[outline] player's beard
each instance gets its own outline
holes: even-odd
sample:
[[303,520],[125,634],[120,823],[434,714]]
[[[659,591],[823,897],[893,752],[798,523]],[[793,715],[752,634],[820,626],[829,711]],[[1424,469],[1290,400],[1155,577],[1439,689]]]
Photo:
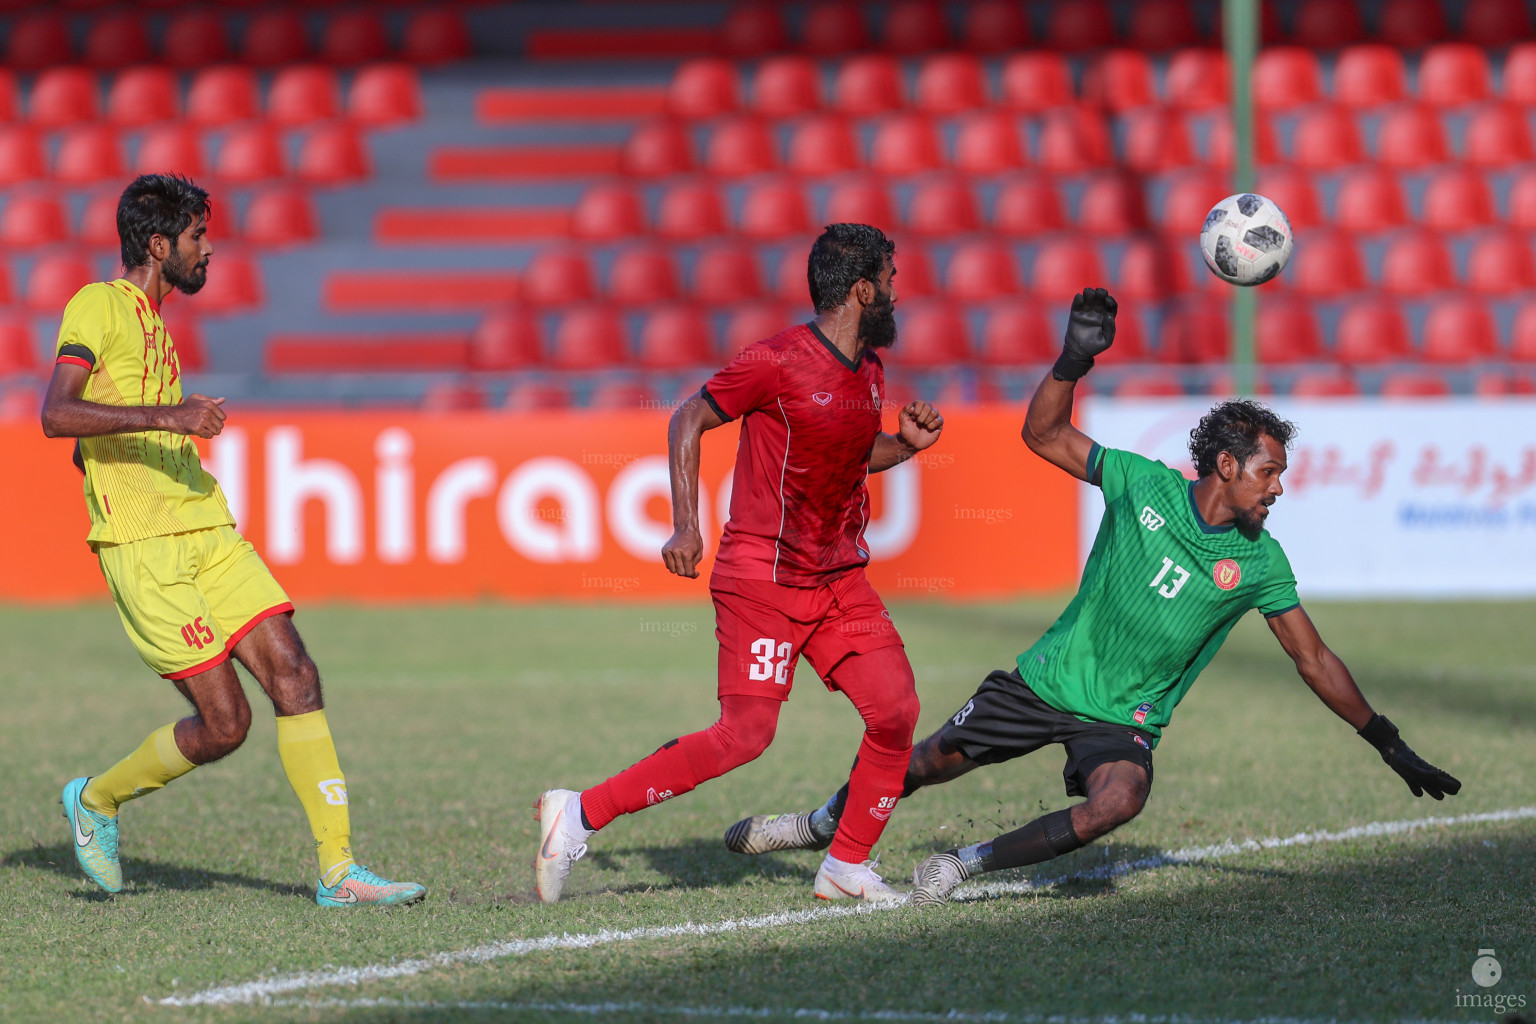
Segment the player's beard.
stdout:
[[897,326],[894,314],[894,303],[889,294],[878,296],[861,311],[858,327],[858,337],[871,349],[885,349],[894,344],[897,336]]
[[192,295],[198,292],[206,282],[207,270],[206,260],[190,267],[178,252],[173,252],[161,263],[161,273],[165,281],[184,294]]
[[1235,520],[1235,524],[1240,532],[1251,539],[1256,539],[1262,532],[1267,518],[1261,511],[1262,506],[1243,509],[1233,509]]

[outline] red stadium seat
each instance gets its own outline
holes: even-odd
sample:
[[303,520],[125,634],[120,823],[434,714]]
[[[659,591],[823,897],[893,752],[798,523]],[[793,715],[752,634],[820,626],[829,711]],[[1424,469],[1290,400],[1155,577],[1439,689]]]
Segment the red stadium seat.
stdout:
[[1359,392],[1358,384],[1351,375],[1336,370],[1303,372],[1294,378],[1289,394],[1293,397],[1309,399],[1358,396]]
[[1323,98],[1321,71],[1318,57],[1313,51],[1298,47],[1272,47],[1261,50],[1255,61],[1252,76],[1252,91],[1256,108],[1272,110],[1287,110],[1317,102]]
[[960,244],[951,254],[945,280],[945,293],[951,299],[963,302],[987,301],[1014,296],[1018,289],[1018,276],[1012,252],[1006,244],[991,240],[978,240]]
[[1116,172],[1098,175],[1090,179],[1083,188],[1075,224],[1080,230],[1099,235],[1119,236],[1143,229],[1148,225],[1144,196],[1140,178]]
[[861,5],[850,0],[831,0],[815,4],[806,11],[801,28],[800,47],[807,52],[830,55],[856,52],[867,48],[869,40],[867,27]]
[[1345,308],[1338,324],[1333,354],[1335,361],[1346,364],[1374,364],[1407,359],[1410,354],[1409,334],[1403,315],[1395,303],[1384,299],[1355,300]]
[[1028,300],[1012,299],[994,305],[989,310],[977,354],[980,362],[995,366],[1012,366],[1053,362],[1060,351],[1060,339],[1050,325],[1050,316],[1040,304]]
[[1206,110],[1224,107],[1228,103],[1230,72],[1225,53],[1217,49],[1196,48],[1179,50],[1171,56],[1164,78],[1165,95],[1168,103],[1185,110]]
[[[38,370],[37,349],[29,317],[0,311],[0,377],[16,374],[29,374]],[[33,410],[29,410],[26,418],[30,418]]]
[[1037,113],[1053,109],[1072,106],[1076,100],[1070,67],[1065,59],[1058,54],[1039,51],[1029,51],[1011,55],[1004,64],[1002,75],[1002,100],[1004,105],[1020,112]]
[[1511,47],[1508,51],[1505,59],[1502,78],[1502,98],[1507,102],[1527,107],[1536,106],[1536,43],[1522,43]]
[[598,240],[608,240],[641,234],[644,230],[644,217],[641,198],[636,190],[624,183],[606,183],[589,187],[577,202],[571,213],[571,233],[577,237]]
[[1042,169],[1059,174],[1074,174],[1107,166],[1113,160],[1108,126],[1100,113],[1089,108],[1051,110],[1044,115],[1038,141],[1038,164]]
[[965,318],[957,307],[941,300],[918,300],[909,304],[904,303],[899,313],[900,323],[898,343],[890,350],[888,358],[902,366],[920,368],[939,367],[965,361],[969,354],[968,333]]
[[720,29],[720,43],[726,52],[740,56],[751,56],[782,51],[787,48],[788,36],[780,6],[773,2],[749,2],[736,4],[728,13]]
[[938,0],[896,0],[886,8],[879,42],[886,51],[902,54],[920,53],[946,48],[950,43],[950,33],[944,10]]
[[408,65],[384,63],[371,65],[360,69],[353,77],[348,91],[347,114],[354,121],[372,127],[383,127],[411,122],[421,118],[422,106],[419,78],[416,70]]
[[807,118],[795,125],[789,140],[786,163],[786,170],[812,177],[822,177],[856,169],[861,165],[856,137],[849,123],[839,115],[818,115]]
[[649,369],[664,370],[679,369],[711,363],[714,359],[711,327],[702,310],[692,305],[670,305],[654,311],[648,315],[641,329],[638,356],[638,364]]
[[1257,176],[1260,193],[1270,198],[1284,211],[1293,228],[1305,229],[1322,225],[1325,221],[1321,205],[1311,179],[1305,172],[1282,167],[1265,169]]
[[702,180],[681,182],[671,185],[661,197],[656,218],[655,232],[662,237],[676,239],[693,239],[722,234],[727,229],[724,207],[719,193],[712,183]]
[[622,380],[603,380],[590,392],[585,408],[598,410],[626,410],[655,408],[658,400],[655,390],[644,381],[626,379]]
[[142,136],[135,161],[135,170],[139,173],[152,173],[173,172],[195,178],[201,177],[204,172],[201,135],[195,126],[182,122],[154,127],[146,131]]
[[1113,13],[1105,0],[1072,0],[1072,2],[1052,5],[1048,16],[1045,42],[1054,48],[1069,51],[1081,51],[1098,49],[1114,45],[1117,36]]
[[779,254],[777,263],[773,271],[773,297],[781,302],[798,306],[809,301],[809,292],[805,250],[797,247],[785,250]]
[[1229,356],[1228,316],[1226,303],[1213,299],[1191,299],[1176,304],[1166,311],[1159,330],[1158,353],[1160,361],[1182,363],[1208,363],[1226,360]]
[[1033,264],[1031,287],[1036,296],[1047,301],[1058,301],[1067,299],[1084,288],[1105,286],[1107,279],[1095,245],[1080,236],[1070,235],[1049,240],[1036,248]]
[[1028,21],[1021,6],[1013,0],[977,0],[966,7],[961,36],[961,45],[970,52],[996,54],[1024,48],[1029,43],[1030,33]]
[[590,370],[622,365],[627,361],[627,346],[624,327],[617,313],[609,307],[598,305],[577,306],[565,312],[557,326],[550,363],[558,368],[570,370]]
[[621,155],[621,166],[627,174],[645,177],[666,177],[691,171],[694,167],[693,144],[685,127],[679,122],[668,120],[658,120],[639,125],[624,145]]
[[1364,157],[1359,134],[1353,117],[1343,107],[1325,106],[1307,110],[1298,120],[1292,140],[1292,160],[1299,166],[1320,169],[1330,169],[1346,164],[1357,163]]
[[764,295],[763,278],[755,250],[749,246],[736,242],[726,242],[711,247],[701,252],[694,265],[692,294],[695,300],[712,305],[727,305],[760,298]]
[[1523,0],[1466,0],[1461,19],[1461,37],[1475,45],[1488,48],[1501,48],[1516,40],[1530,39],[1532,32],[1532,21]]
[[896,209],[881,179],[860,177],[840,182],[833,187],[827,198],[823,219],[826,223],[868,223],[888,233],[898,224]]
[[74,57],[67,24],[61,16],[52,12],[23,14],[12,23],[8,34],[4,65],[16,71],[31,72],[69,63]]
[[1358,42],[1365,32],[1358,8],[1351,0],[1301,0],[1294,14],[1291,41],[1297,45],[1316,50],[1333,50]]
[[0,67],[0,122],[7,122],[17,119],[20,115],[20,108],[19,91],[16,76],[8,68]]
[[1139,235],[1130,239],[1123,250],[1114,288],[1116,298],[1158,301],[1188,293],[1192,286],[1186,249],[1154,236]]
[[572,405],[572,397],[566,385],[555,381],[524,379],[516,381],[509,390],[502,404],[502,409],[509,412],[532,412],[565,409]]
[[103,123],[74,126],[63,131],[54,162],[53,176],[57,181],[71,185],[84,185],[123,177],[123,165],[120,140],[115,129]]
[[[1508,194],[1508,214],[1506,221],[1510,226],[1529,231],[1536,230],[1536,170],[1525,170],[1515,177]],[[4,172],[0,169],[0,180],[4,180]],[[1,168],[4,160],[0,160]],[[1,152],[4,145],[0,145]]]
[[[1224,177],[1207,170],[1196,170],[1182,173],[1170,179],[1157,212],[1157,224],[1162,230],[1183,237],[1202,222],[1211,209],[1229,193],[1229,183]],[[1277,202],[1289,215],[1293,212],[1290,206],[1277,198]],[[1272,194],[1261,180],[1261,190],[1266,195]]]
[[451,381],[435,381],[428,384],[423,394],[418,407],[421,411],[429,413],[444,413],[479,410],[486,408],[488,401],[486,394],[481,388],[473,384]]
[[1466,43],[1439,43],[1428,48],[1420,61],[1418,71],[1418,97],[1421,101],[1440,106],[1451,106],[1483,101],[1491,95],[1491,73],[1486,52],[1479,47]]
[[459,10],[426,8],[416,10],[405,24],[400,55],[406,62],[417,65],[438,65],[469,57],[473,48],[468,29]]
[[330,16],[323,29],[319,57],[326,62],[339,65],[357,65],[382,60],[389,56],[390,46],[388,35],[383,19],[375,12],[367,10],[352,10],[339,12]]
[[285,173],[283,153],[277,133],[266,123],[257,122],[236,127],[225,132],[215,160],[214,177],[229,183],[246,184],[282,177]]
[[58,314],[79,289],[98,279],[91,263],[81,255],[69,253],[54,253],[39,258],[33,265],[29,279],[25,299],[27,306],[34,310]]
[[1156,96],[1152,64],[1148,56],[1138,50],[1118,49],[1101,53],[1089,62],[1084,76],[1082,98],[1084,102],[1095,104],[1113,112],[1155,104]]
[[1402,53],[1393,47],[1377,44],[1349,46],[1340,54],[1334,66],[1332,98],[1336,102],[1352,108],[1373,108],[1404,100],[1407,96],[1407,74]]
[[1466,287],[1474,292],[1500,295],[1527,292],[1536,287],[1536,266],[1533,262],[1530,242],[1527,236],[1518,232],[1505,230],[1478,236],[1471,245],[1465,280]]
[[1321,346],[1318,325],[1309,302],[1285,296],[1272,296],[1267,294],[1262,296],[1255,322],[1255,337],[1257,357],[1265,365],[1315,361],[1320,358]]
[[765,60],[759,65],[753,79],[751,108],[760,116],[775,119],[790,117],[819,110],[823,104],[821,72],[815,61],[803,56],[779,56]]
[[981,62],[972,54],[950,53],[931,56],[925,59],[919,68],[914,89],[914,105],[919,109],[932,114],[949,114],[985,107],[988,102],[985,74]]
[[1529,162],[1533,157],[1530,131],[1523,111],[1513,106],[1498,104],[1482,107],[1474,111],[1466,125],[1463,144],[1463,158],[1467,163],[1484,167],[1502,167]]
[[1134,171],[1151,174],[1194,164],[1193,150],[1184,121],[1173,109],[1158,107],[1148,107],[1126,112],[1120,119],[1122,130],[1122,165]]
[[1455,364],[1491,359],[1498,354],[1497,330],[1487,308],[1475,299],[1457,297],[1439,301],[1429,312],[1424,325],[1424,342],[1420,355],[1426,362]]
[[1441,397],[1450,394],[1449,386],[1443,377],[1438,374],[1414,371],[1400,371],[1387,374],[1382,383],[1379,392],[1380,397],[1390,399],[1433,397]]
[[896,262],[898,275],[893,285],[898,295],[906,298],[929,297],[940,293],[933,267],[931,255],[922,242],[912,239],[904,239],[900,242]]
[[543,362],[543,337],[537,315],[528,307],[519,304],[504,307],[491,312],[482,319],[471,336],[469,354],[470,368],[482,371],[502,371],[526,368]]
[[126,68],[115,77],[109,92],[107,104],[107,117],[117,125],[135,127],[176,118],[179,114],[180,102],[180,90],[175,76],[169,69],[153,66]]
[[310,196],[305,191],[295,188],[280,188],[260,191],[253,195],[246,209],[244,224],[244,238],[252,243],[268,247],[300,244],[312,241],[320,235],[319,219]]
[[305,132],[301,141],[295,166],[295,174],[299,179],[314,184],[347,184],[367,178],[371,172],[369,157],[364,139],[354,126],[346,122],[333,122],[314,126]]
[[1448,38],[1449,32],[1439,0],[1384,0],[1378,18],[1378,36],[1383,43],[1399,49],[1419,49]]
[[592,270],[587,258],[579,249],[555,248],[538,252],[524,270],[521,283],[522,296],[527,301],[538,305],[553,306],[566,305],[591,299],[595,293]]
[[262,290],[258,267],[253,259],[243,254],[230,252],[227,247],[216,253],[217,265],[208,276],[204,287],[194,296],[188,297],[187,301],[190,308],[204,314],[214,315],[244,312],[262,304]]
[[257,76],[249,69],[235,64],[205,68],[195,73],[189,89],[187,101],[187,115],[190,120],[206,125],[220,125],[257,118],[260,112]]
[[1395,167],[1414,168],[1445,162],[1449,154],[1449,149],[1440,119],[1432,108],[1417,104],[1406,104],[1393,108],[1384,115],[1379,127],[1376,141],[1377,159],[1382,163]]
[[724,339],[723,357],[731,358],[752,343],[778,334],[793,323],[793,317],[777,304],[755,303],[734,308],[727,323]]
[[1482,175],[1470,167],[1454,166],[1438,172],[1428,180],[1424,193],[1422,224],[1440,231],[1452,232],[1463,231],[1493,223],[1496,215],[1490,190]]
[[1296,250],[1287,275],[1290,282],[1300,294],[1318,297],[1330,297],[1349,294],[1364,288],[1365,276],[1359,254],[1349,235],[1323,230],[1310,232],[1297,240]]
[[152,57],[149,36],[142,18],[135,13],[125,11],[102,16],[92,20],[85,41],[83,53],[84,62],[94,68],[117,69],[150,61]]
[[1143,0],[1131,8],[1126,40],[1129,45],[1140,50],[1168,51],[1198,43],[1201,33],[1195,19],[1192,5],[1185,0]]
[[675,73],[667,93],[667,111],[671,115],[687,119],[707,119],[736,112],[741,108],[740,73],[736,65],[730,61],[718,58],[700,58],[684,62]]
[[994,230],[1010,235],[1021,236],[1032,236],[1060,230],[1065,227],[1066,222],[1060,197],[1051,179],[1044,175],[1026,174],[1012,177],[1003,185],[996,198],[993,210],[991,225]]
[[729,177],[738,177],[762,173],[776,169],[778,164],[775,142],[767,125],[756,118],[743,117],[726,120],[715,125],[708,140],[705,156],[705,168],[712,174]]
[[809,235],[813,232],[809,206],[803,189],[796,179],[780,177],[765,180],[754,184],[745,195],[739,213],[738,229],[745,236],[760,239],[773,239],[791,235]]
[[1509,355],[1511,359],[1526,362],[1536,362],[1536,301],[1527,300],[1516,314],[1510,340]]
[[0,214],[0,243],[10,248],[29,249],[67,241],[69,236],[68,221],[63,203],[52,194],[16,195],[12,194]]
[[283,9],[272,9],[254,13],[247,23],[239,43],[240,59],[249,65],[270,67],[302,61],[310,55],[310,44],[304,22],[297,12]]
[[42,71],[35,79],[30,94],[30,121],[41,127],[55,127],[93,121],[99,117],[98,80],[95,72],[79,67],[56,67]]
[[78,234],[79,240],[89,246],[117,250],[120,245],[116,222],[116,214],[120,193],[117,188],[93,194],[87,201],[81,215]]
[[282,68],[274,74],[268,96],[267,117],[279,125],[297,125],[335,119],[341,112],[341,95],[338,75],[333,68],[320,64],[302,64]]
[[891,56],[879,54],[862,54],[849,57],[842,62],[835,76],[833,92],[835,107],[844,114],[855,116],[866,116],[901,109],[905,104],[900,65]]
[[1372,234],[1390,230],[1404,225],[1408,219],[1407,204],[1398,179],[1391,172],[1375,167],[1363,167],[1349,172],[1342,180],[1336,193],[1334,223],[1337,227],[1360,234]]
[[1177,397],[1185,395],[1184,386],[1177,375],[1164,371],[1153,371],[1124,376],[1116,386],[1114,392],[1115,397],[1121,399],[1135,399]]
[[1013,115],[1000,110],[987,110],[968,115],[959,122],[955,135],[953,164],[957,170],[974,175],[987,175],[1013,171],[1023,166],[1025,158]]
[[1536,394],[1536,380],[1528,375],[1519,375],[1505,371],[1485,371],[1477,376],[1473,385],[1473,394],[1479,397],[1497,397],[1515,395],[1526,396]]
[[1393,239],[1386,249],[1382,266],[1380,286],[1384,292],[1401,295],[1417,295],[1450,288],[1455,284],[1450,255],[1441,239],[1436,235],[1426,232],[1415,232]]
[[[1205,163],[1213,167],[1228,168],[1233,166],[1235,150],[1235,139],[1231,119],[1224,117],[1218,117],[1211,122],[1206,146]],[[1270,120],[1260,112],[1254,119],[1254,160],[1261,167],[1283,164]]]
[[914,113],[888,115],[877,123],[870,149],[869,167],[876,172],[894,175],[903,175],[938,169],[943,163],[939,138],[932,121],[923,115]]
[[918,235],[942,237],[976,231],[980,222],[975,199],[965,179],[953,176],[945,176],[921,183],[913,194],[907,218],[907,226]]
[[217,12],[193,9],[172,14],[161,36],[161,61],[172,68],[187,69],[211,66],[228,59],[230,53],[224,20]]

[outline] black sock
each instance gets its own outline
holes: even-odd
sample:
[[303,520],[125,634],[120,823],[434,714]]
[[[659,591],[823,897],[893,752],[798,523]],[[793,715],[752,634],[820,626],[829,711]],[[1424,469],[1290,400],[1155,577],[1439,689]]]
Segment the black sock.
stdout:
[[998,837],[988,843],[980,844],[976,851],[979,866],[982,871],[996,871],[1045,861],[1080,848],[1086,844],[1077,837],[1072,825],[1070,809],[1063,809],[1040,817],[1018,829]]

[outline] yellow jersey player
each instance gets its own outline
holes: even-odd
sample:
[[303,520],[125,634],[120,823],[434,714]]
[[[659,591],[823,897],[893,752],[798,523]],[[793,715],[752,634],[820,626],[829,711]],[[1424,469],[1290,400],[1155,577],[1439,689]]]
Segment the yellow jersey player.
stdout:
[[120,197],[117,214],[124,274],[115,281],[85,285],[63,311],[55,365],[42,411],[42,426],[49,437],[76,437],[91,528],[88,536],[127,633],[145,662],[189,699],[194,713],[155,731],[132,753],[99,775],[73,779],[62,792],[78,861],[88,877],[110,893],[123,888],[117,841],[119,807],[239,748],[252,716],[230,657],[246,666],[272,701],[283,768],[308,818],[318,850],[320,877],[316,899],[321,906],[412,903],[425,897],[423,885],[385,881],[352,859],[347,791],[323,708],[318,672],[291,621],[293,606],[250,543],[240,537],[218,483],[201,466],[193,436],[211,438],[222,431],[225,399],[183,394],[176,349],[160,315],[160,304],[173,289],[192,295],[203,286],[213,248],[207,236],[209,194],[186,178],[155,173],[134,179]]

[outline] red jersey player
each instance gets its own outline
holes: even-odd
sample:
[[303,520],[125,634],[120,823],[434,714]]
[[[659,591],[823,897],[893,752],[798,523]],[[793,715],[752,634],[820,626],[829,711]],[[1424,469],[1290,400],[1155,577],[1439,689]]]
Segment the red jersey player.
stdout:
[[810,250],[808,277],[816,319],[749,346],[673,414],[668,433],[675,532],[661,553],[669,571],[694,579],[704,549],[697,520],[699,444],[702,433],[735,418],[742,419],[730,510],[709,584],[717,615],[720,719],[707,729],[672,740],[638,763],[582,793],[557,788],[544,792],[534,806],[542,834],[534,865],[539,895],[546,903],[558,899],[574,862],[586,853],[588,837],[617,817],[678,796],[759,756],[769,745],[799,657],[804,655],[827,686],[850,697],[866,726],[849,781],[849,802],[814,882],[821,899],[904,900],[865,862],[901,795],[919,708],[912,670],[890,615],[866,578],[867,474],[889,469],[937,441],[943,418],[925,401],[903,407],[895,435],[880,430],[885,375],[876,351],[895,342],[893,245],[879,230],[862,224],[828,226]]

